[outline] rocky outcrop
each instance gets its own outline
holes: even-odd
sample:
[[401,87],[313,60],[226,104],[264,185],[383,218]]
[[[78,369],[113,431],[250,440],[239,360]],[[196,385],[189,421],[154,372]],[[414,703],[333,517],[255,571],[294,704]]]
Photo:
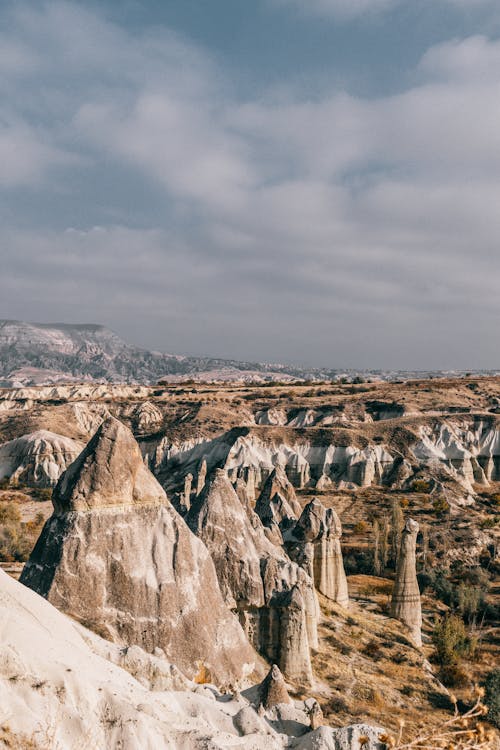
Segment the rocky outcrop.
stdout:
[[255,511],[264,525],[270,527],[274,524],[278,525],[281,529],[289,527],[295,523],[301,512],[301,507],[296,497],[295,491],[282,466],[277,466],[272,472],[268,478],[256,503]]
[[292,703],[282,673],[277,665],[273,665],[259,687],[259,702],[265,709],[269,709],[276,705],[286,703]]
[[14,483],[40,487],[54,487],[60,476],[79,454],[83,448],[83,444],[67,437],[44,430],[40,430],[33,433],[21,436],[0,446],[0,479],[7,477]]
[[347,581],[344,569],[340,540],[342,533],[340,520],[333,508],[326,509],[318,499],[314,498],[304,509],[289,539],[287,547],[295,560],[300,560],[307,571],[311,570],[316,589],[323,595],[345,607],[349,604]]
[[419,431],[420,438],[411,449],[417,460],[425,464],[438,463],[447,468],[470,491],[474,483],[488,485],[490,481],[498,481],[500,477],[500,431],[493,426],[492,419],[471,419],[460,419],[441,421],[436,420],[434,424],[422,426]]
[[205,458],[203,458],[200,463],[200,465],[197,474],[197,481],[196,494],[199,495],[202,491],[205,485],[207,472],[207,462]]
[[185,478],[184,483],[184,489],[182,495],[182,503],[187,512],[189,510],[191,503],[191,491],[193,476],[191,473],[188,473]]
[[408,519],[403,530],[400,550],[397,562],[397,568],[391,604],[391,615],[405,624],[408,628],[414,643],[418,646],[422,645],[421,631],[422,621],[420,593],[416,573],[416,542],[419,526],[417,522],[412,519]]
[[169,503],[162,488],[144,465],[139,447],[128,429],[114,418],[109,418],[102,425],[82,453],[63,475],[53,493],[54,514],[47,522],[21,577],[22,582],[47,598],[52,604],[107,638],[125,645],[136,644],[152,653],[158,646],[188,677],[195,675],[201,662],[215,681],[237,681],[256,666],[256,656],[236,619],[225,606],[212,561],[203,543],[195,537]]
[[[234,747],[256,750],[281,750],[298,746],[304,750],[359,750],[361,735],[370,736],[369,750],[383,750],[371,742],[372,733],[384,731],[363,726],[338,729],[322,727],[311,732],[311,701],[280,702],[258,713],[242,694],[222,694],[212,686],[195,685],[187,680],[161,655],[149,655],[137,647],[123,649],[80,627],[45,600],[0,571],[0,744],[12,748],[46,747],[63,748],[125,748],[129,750],[163,749],[204,750],[211,748]],[[285,699],[286,694],[271,684],[267,692],[268,700]],[[247,691],[259,694],[257,685]]]
[[311,579],[300,567],[289,560],[282,550],[273,545],[266,536],[259,517],[247,505],[243,505],[223,469],[217,469],[204,492],[194,501],[186,520],[190,527],[205,543],[213,558],[226,604],[237,613],[245,631],[256,649],[268,658],[278,664],[288,679],[295,681],[311,681],[310,648],[317,647],[318,606]]

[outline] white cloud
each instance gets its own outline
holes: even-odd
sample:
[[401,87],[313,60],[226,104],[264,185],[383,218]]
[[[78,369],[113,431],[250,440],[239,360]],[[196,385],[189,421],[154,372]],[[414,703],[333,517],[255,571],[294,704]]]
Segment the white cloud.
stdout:
[[[120,193],[123,166],[130,170],[129,180],[146,181],[159,206],[154,231],[133,229],[135,214],[129,200],[120,207],[132,226],[111,226],[80,232],[2,230],[2,299],[17,317],[61,318],[82,319],[92,317],[132,332],[151,325],[150,346],[249,357],[283,358],[358,365],[441,366],[491,364],[489,339],[495,335],[499,307],[495,287],[500,237],[500,107],[496,75],[500,43],[480,37],[451,41],[428,50],[415,72],[415,85],[396,95],[367,99],[335,89],[312,101],[292,90],[276,98],[271,92],[242,103],[227,71],[221,71],[205,52],[170,32],[133,34],[74,4],[57,2],[17,14],[11,41],[14,50],[30,50],[24,66],[21,52],[12,55],[1,85],[7,93],[0,106],[0,186],[52,184],[52,167],[67,168],[63,185],[77,194],[79,179],[92,167],[109,170],[113,192]],[[91,201],[81,207],[82,225],[95,208]],[[473,362],[470,336],[478,335],[478,358]],[[85,156],[85,169],[67,160]],[[28,300],[37,315],[21,311]],[[28,62],[40,57],[40,68]]]

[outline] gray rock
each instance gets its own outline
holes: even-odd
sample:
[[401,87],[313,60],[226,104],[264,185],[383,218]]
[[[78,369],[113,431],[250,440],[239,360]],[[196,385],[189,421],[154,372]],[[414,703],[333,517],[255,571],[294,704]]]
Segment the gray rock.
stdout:
[[215,681],[237,681],[258,664],[258,658],[248,642],[237,620],[224,604],[213,563],[203,543],[193,535],[168,501],[164,491],[143,463],[140,450],[129,430],[114,418],[104,422],[83,452],[61,478],[54,492],[54,514],[47,522],[21,577],[21,581],[78,621],[110,640],[127,646],[135,644],[151,653],[158,647],[191,679],[201,662]]
[[[194,501],[186,520],[192,530],[204,541],[212,556],[226,604],[237,612],[244,629],[255,648],[270,660],[277,663],[289,681],[302,680],[305,674],[311,679],[310,648],[317,645],[318,604],[311,578],[267,538],[260,519],[248,506],[244,507],[223,469],[217,469],[202,494]],[[292,593],[296,588],[298,594],[292,598]],[[300,664],[299,671],[293,671]]]
[[295,491],[287,476],[283,467],[278,464],[267,479],[255,506],[255,510],[264,525],[269,527],[273,523],[277,524],[282,528],[286,528],[294,524],[297,520],[301,513],[301,507],[296,497]]
[[[336,729],[323,726],[294,741],[293,739],[289,746],[295,750],[360,750],[361,747],[365,750],[385,750],[385,746],[379,739],[380,735],[384,734],[385,730],[365,724],[358,724]],[[367,739],[366,743],[362,747],[359,741],[362,737]]]
[[420,593],[416,573],[416,542],[419,526],[417,522],[412,519],[408,519],[403,530],[391,603],[391,616],[401,621],[409,628],[412,639],[419,648],[422,644],[421,632],[422,620]]

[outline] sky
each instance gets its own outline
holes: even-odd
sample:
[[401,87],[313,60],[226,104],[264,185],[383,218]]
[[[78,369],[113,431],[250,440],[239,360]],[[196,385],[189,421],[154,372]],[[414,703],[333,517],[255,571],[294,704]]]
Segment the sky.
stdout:
[[500,6],[497,0],[163,0],[1,1],[0,15],[0,317],[41,322],[90,322],[108,325],[131,344],[166,352],[345,368],[466,369],[499,368],[500,274]]

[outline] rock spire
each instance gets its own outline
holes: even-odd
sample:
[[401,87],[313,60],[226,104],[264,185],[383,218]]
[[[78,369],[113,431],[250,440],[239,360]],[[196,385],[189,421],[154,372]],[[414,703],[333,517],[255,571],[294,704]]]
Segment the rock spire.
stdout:
[[408,518],[403,529],[391,605],[391,615],[405,624],[409,629],[413,640],[418,647],[422,645],[421,631],[422,621],[420,593],[416,573],[416,542],[419,526],[417,522]]

